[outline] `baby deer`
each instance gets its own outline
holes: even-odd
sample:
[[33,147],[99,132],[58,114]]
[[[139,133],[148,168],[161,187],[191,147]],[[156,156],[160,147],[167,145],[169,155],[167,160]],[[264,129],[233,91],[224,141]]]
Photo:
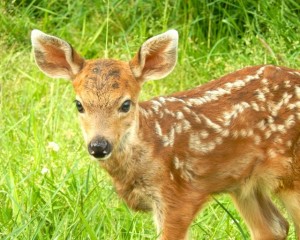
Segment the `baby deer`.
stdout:
[[133,59],[128,62],[110,59],[84,60],[66,41],[34,29],[31,36],[36,62],[40,69],[50,77],[71,79],[76,95],[76,105],[89,154],[98,159],[101,165],[112,177],[118,194],[135,210],[153,211],[158,232],[163,240],[175,240],[186,239],[189,226],[198,212],[211,195],[221,193],[229,193],[249,228],[253,240],[286,239],[288,232],[288,223],[282,216],[270,199],[270,193],[276,194],[281,200],[294,221],[297,237],[300,240],[300,71],[268,65],[245,68],[193,89],[143,102],[138,102],[141,87],[147,80],[164,78],[173,70],[177,60],[178,33],[174,29],[146,40]]

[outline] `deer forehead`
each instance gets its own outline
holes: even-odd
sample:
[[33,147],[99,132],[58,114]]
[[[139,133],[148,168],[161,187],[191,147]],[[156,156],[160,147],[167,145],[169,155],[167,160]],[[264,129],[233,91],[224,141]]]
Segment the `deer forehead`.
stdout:
[[94,105],[106,106],[111,105],[119,99],[120,100],[126,97],[132,100],[132,101],[136,101],[140,90],[140,86],[132,74],[128,63],[116,60],[110,59],[100,59],[96,60],[87,60],[84,65],[83,69],[78,73],[73,82],[73,86],[77,96],[84,102]]

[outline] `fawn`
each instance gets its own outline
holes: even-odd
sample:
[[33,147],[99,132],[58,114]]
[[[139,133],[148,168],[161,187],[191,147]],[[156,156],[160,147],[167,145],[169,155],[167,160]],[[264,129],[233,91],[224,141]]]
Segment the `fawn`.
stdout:
[[132,209],[145,211],[152,210],[157,230],[163,240],[174,240],[187,239],[188,228],[197,213],[212,194],[229,193],[250,230],[252,239],[286,239],[289,226],[270,199],[271,192],[278,196],[293,219],[297,237],[300,240],[300,71],[268,65],[248,67],[187,91],[179,92],[169,96],[157,97],[149,101],[138,102],[139,95],[144,82],[152,79],[160,79],[168,75],[173,69],[177,61],[178,34],[176,30],[171,30],[151,38],[144,42],[132,60],[128,62],[110,59],[84,60],[66,41],[34,29],[31,36],[36,62],[40,69],[50,77],[71,79],[76,95],[75,101],[88,151],[112,177],[117,192]]

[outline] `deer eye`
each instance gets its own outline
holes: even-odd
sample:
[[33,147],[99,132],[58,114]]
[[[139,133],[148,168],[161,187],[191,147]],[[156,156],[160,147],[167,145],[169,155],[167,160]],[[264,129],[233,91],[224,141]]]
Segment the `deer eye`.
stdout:
[[84,111],[84,109],[80,101],[76,100],[74,101],[76,106],[76,107],[78,111],[78,112],[83,113]]
[[125,100],[119,109],[120,112],[124,112],[125,113],[129,111],[131,106],[131,100],[126,100],[126,102]]

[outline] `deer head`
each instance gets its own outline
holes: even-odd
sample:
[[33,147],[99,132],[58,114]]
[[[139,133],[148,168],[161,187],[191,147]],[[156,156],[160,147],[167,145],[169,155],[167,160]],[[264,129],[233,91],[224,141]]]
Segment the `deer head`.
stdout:
[[44,33],[38,30],[33,30],[31,36],[35,59],[38,66],[45,74],[53,78],[63,78],[71,80],[76,94],[76,98],[75,103],[79,113],[79,117],[85,140],[90,154],[96,158],[104,160],[108,158],[116,151],[121,149],[135,137],[138,126],[138,99],[142,84],[147,80],[160,79],[166,76],[172,71],[176,64],[177,56],[178,34],[176,30],[170,30],[162,34],[153,37],[144,42],[132,60],[128,62],[110,59],[106,59],[86,60],[77,53],[70,44],[59,38]]

